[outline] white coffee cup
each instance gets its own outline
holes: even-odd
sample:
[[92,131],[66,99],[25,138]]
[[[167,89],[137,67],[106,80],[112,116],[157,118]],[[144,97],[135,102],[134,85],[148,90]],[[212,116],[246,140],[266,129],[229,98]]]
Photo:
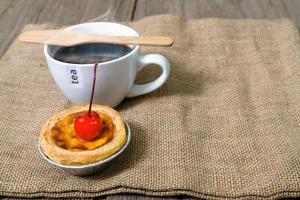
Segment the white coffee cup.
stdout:
[[[129,53],[116,59],[100,63],[97,69],[97,73],[94,99],[93,103],[108,105],[114,107],[118,105],[125,97],[133,97],[145,94],[155,90],[161,86],[168,78],[170,71],[170,66],[168,61],[164,56],[157,54],[140,55],[140,47],[136,45],[134,46],[129,46],[133,49]],[[94,64],[75,64],[62,62],[53,58],[55,53],[60,47],[48,45],[44,45],[44,52],[49,69],[56,83],[66,97],[76,104],[89,103],[92,88],[93,74],[93,70]],[[85,23],[69,27],[67,29],[99,35],[105,35],[116,36],[120,35],[127,36],[138,36],[137,32],[131,28],[120,24],[107,22],[96,22],[92,23]],[[162,70],[161,75],[155,80],[149,83],[141,85],[134,84],[137,72],[149,64],[156,64],[160,66]]]

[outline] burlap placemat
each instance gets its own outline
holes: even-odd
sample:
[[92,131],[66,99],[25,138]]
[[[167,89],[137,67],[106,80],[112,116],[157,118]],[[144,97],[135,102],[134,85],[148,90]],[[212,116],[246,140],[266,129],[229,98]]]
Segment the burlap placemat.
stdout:
[[[0,194],[6,196],[29,197],[92,197],[126,192],[158,196],[189,195],[196,197],[215,199],[224,198],[271,198],[300,196],[300,76],[300,55],[298,30],[294,24],[286,20],[271,21],[263,20],[229,20],[215,19],[193,20],[187,21],[173,16],[159,16],[147,18],[130,24],[143,35],[172,35],[176,41],[172,48],[143,48],[144,53],[153,52],[164,54],[170,61],[172,70],[169,79],[163,87],[153,93],[139,97],[125,100],[117,109],[122,113],[132,129],[132,142],[124,155],[116,160],[115,164],[103,172],[91,177],[76,177],[49,166],[38,154],[36,147],[39,131],[43,122],[54,113],[68,107],[72,104],[64,97],[55,84],[47,68],[43,55],[42,46],[25,44],[15,41],[2,59],[0,65],[0,111],[1,115],[0,128]],[[153,66],[153,70],[143,71],[139,76],[139,81],[145,81],[160,72]],[[32,28],[42,28],[45,26],[35,26]]]

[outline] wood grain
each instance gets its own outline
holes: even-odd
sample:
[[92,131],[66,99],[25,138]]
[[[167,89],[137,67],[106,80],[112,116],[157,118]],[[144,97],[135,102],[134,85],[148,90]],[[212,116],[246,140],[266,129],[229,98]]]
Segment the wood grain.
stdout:
[[300,0],[163,0],[153,0],[149,1],[145,0],[138,0],[135,11],[134,16],[134,21],[150,15],[165,14],[172,14],[184,17],[189,19],[194,18],[210,18],[214,17],[223,18],[246,19],[254,19],[265,18],[269,19],[286,18],[293,19],[300,28]]
[[33,30],[22,32],[19,36],[19,40],[23,42],[54,45],[63,46],[72,46],[84,44],[89,43],[94,43],[115,44],[131,45],[150,46],[161,46],[168,47],[173,44],[173,40],[171,37],[163,36],[100,36],[69,30],[59,30],[55,29],[53,30]]
[[79,23],[89,21],[122,21],[131,20],[132,16],[132,12],[134,8],[135,0],[114,0],[110,1],[102,0],[46,0],[48,1],[40,0],[0,0],[0,7],[0,57],[1,57],[15,37],[16,37],[27,23],[36,23],[38,24],[51,22],[60,25],[66,25]]

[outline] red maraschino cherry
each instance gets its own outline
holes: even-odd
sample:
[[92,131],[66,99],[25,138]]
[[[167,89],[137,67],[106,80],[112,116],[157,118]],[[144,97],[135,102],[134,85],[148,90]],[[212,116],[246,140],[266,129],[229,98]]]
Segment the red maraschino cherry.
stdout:
[[74,127],[77,136],[86,141],[91,141],[95,139],[100,136],[102,128],[102,121],[100,117],[97,112],[91,111],[92,104],[93,100],[95,85],[96,75],[96,71],[98,64],[99,63],[95,63],[94,68],[94,74],[92,91],[89,108],[88,112],[82,114],[75,118]]

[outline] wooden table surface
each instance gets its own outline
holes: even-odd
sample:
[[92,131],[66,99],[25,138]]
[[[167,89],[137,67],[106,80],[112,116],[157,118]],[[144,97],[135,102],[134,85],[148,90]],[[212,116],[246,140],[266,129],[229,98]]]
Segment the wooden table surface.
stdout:
[[[212,18],[210,17],[243,19],[248,18],[252,19],[265,18],[269,19],[286,18],[292,19],[300,28],[300,0],[147,0],[55,0],[0,0],[0,59],[11,43],[18,35],[25,25],[29,23],[38,24],[50,22],[60,25],[68,25],[91,21],[129,21],[141,19],[146,16],[162,14],[171,14],[185,17],[186,18]],[[103,198],[105,199],[115,200],[128,199],[162,199],[162,198],[148,197],[133,195],[116,195]],[[182,197],[179,199],[191,199],[187,197]],[[165,199],[174,199],[172,198],[163,198]]]

